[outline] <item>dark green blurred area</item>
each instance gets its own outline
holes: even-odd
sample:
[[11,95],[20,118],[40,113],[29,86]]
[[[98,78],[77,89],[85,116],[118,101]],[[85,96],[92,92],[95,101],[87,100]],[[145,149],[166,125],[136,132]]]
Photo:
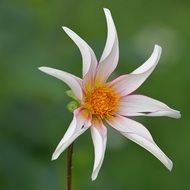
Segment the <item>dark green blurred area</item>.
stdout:
[[149,153],[137,145],[129,141],[109,128],[108,145],[104,162],[96,181],[92,183],[90,178],[93,165],[93,146],[89,131],[80,137],[75,144],[74,163],[73,189],[89,189],[93,190],[98,189],[121,190],[125,189],[136,190],[169,190],[190,189],[190,135],[189,118],[190,110],[189,106],[190,80],[189,72],[190,68],[190,27],[189,23],[190,17],[190,1],[164,0],[160,1],[138,0],[57,0],[53,1],[47,0],[0,0],[0,141],[0,190],[19,190],[23,189],[30,190],[58,190],[65,189],[66,175],[66,151],[62,154],[58,160],[51,162],[51,155],[70,123],[72,116],[65,108],[70,99],[64,94],[68,87],[60,81],[42,73],[36,69],[40,66],[47,66],[64,70],[81,76],[81,56],[76,46],[63,31],[61,26],[65,25],[74,30],[90,44],[100,58],[106,39],[106,23],[102,7],[110,8],[117,28],[120,45],[120,62],[114,76],[130,72],[144,62],[150,55],[156,43],[162,46],[163,52],[159,65],[142,87],[136,92],[153,97],[162,101],[182,112],[182,119],[178,120],[167,118],[136,118],[149,129],[155,140],[164,151],[174,162],[173,172],[169,172],[160,162]]

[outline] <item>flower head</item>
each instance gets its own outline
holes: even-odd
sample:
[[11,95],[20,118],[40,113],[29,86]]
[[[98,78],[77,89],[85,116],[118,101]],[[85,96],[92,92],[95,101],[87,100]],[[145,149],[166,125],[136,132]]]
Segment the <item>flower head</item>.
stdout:
[[78,107],[73,112],[73,119],[68,129],[53,154],[52,159],[53,160],[57,159],[62,152],[79,136],[84,133],[87,129],[91,129],[91,134],[94,146],[95,158],[92,176],[92,180],[95,180],[103,162],[106,147],[107,137],[107,129],[104,123],[106,123],[118,131],[127,138],[138,144],[150,152],[157,158],[170,170],[172,169],[172,162],[162,151],[156,144],[148,130],[141,124],[127,117],[136,116],[166,116],[176,118],[180,118],[180,112],[172,109],[165,104],[157,100],[141,95],[130,94],[133,92],[145,81],[155,68],[159,60],[161,53],[161,46],[155,45],[153,52],[149,59],[142,65],[131,73],[123,75],[112,81],[107,82],[107,80],[118,64],[119,54],[118,38],[115,26],[110,11],[107,9],[103,9],[106,17],[108,33],[105,48],[98,64],[95,54],[86,42],[71,30],[66,27],[63,27],[64,30],[78,47],[82,55],[83,65],[83,80],[67,72],[47,67],[39,67],[40,70],[61,80],[69,86],[78,102],[79,102]]

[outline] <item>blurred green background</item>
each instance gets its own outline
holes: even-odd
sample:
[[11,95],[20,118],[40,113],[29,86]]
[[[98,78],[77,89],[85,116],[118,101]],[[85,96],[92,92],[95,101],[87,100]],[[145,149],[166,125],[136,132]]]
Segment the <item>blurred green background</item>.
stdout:
[[108,145],[104,162],[96,181],[92,183],[90,178],[93,165],[93,147],[89,130],[76,141],[74,149],[73,188],[79,190],[85,189],[134,190],[169,190],[190,189],[190,135],[189,118],[190,110],[189,106],[190,80],[190,45],[190,1],[184,0],[180,1],[174,0],[86,0],[0,0],[0,153],[0,190],[19,190],[23,189],[30,190],[60,190],[65,189],[66,175],[66,151],[62,154],[58,160],[51,162],[51,155],[67,128],[73,115],[66,110],[66,106],[70,99],[64,94],[68,88],[64,83],[37,70],[38,66],[47,66],[64,70],[81,76],[81,56],[76,46],[62,30],[61,25],[68,26],[81,36],[92,46],[98,57],[100,57],[106,40],[106,23],[102,8],[107,6],[111,11],[117,28],[120,45],[120,60],[118,68],[114,73],[114,77],[126,73],[130,72],[144,62],[150,55],[156,43],[162,46],[163,52],[160,62],[154,72],[137,92],[156,98],[181,111],[182,119],[178,120],[167,118],[155,118],[141,117],[137,119],[149,129],[155,140],[164,151],[174,162],[173,172],[169,172],[159,161],[146,151],[137,145],[129,141],[110,128],[109,132]]

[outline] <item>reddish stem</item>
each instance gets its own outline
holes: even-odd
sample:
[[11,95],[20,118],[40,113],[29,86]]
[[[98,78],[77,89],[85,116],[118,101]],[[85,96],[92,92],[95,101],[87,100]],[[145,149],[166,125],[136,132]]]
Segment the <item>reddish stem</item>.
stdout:
[[72,162],[73,148],[73,143],[68,147],[67,154],[67,184],[66,188],[67,190],[71,190],[72,175]]

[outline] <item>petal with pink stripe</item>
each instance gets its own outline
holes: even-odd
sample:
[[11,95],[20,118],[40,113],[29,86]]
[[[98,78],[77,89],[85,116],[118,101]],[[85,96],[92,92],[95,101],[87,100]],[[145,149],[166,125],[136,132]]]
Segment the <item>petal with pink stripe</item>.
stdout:
[[107,138],[107,128],[103,125],[102,121],[98,120],[99,119],[94,119],[92,123],[91,130],[91,134],[94,146],[94,150],[95,156],[94,164],[92,176],[92,180],[94,180],[96,179],[103,162],[105,153]]
[[60,142],[57,147],[52,156],[52,160],[53,160],[57,159],[62,152],[67,148],[68,148],[69,145],[73,143],[75,139],[85,132],[90,126],[91,125],[90,118],[90,114],[85,110],[83,110],[79,108],[75,110],[73,114],[73,119],[65,134]]
[[81,53],[83,62],[83,77],[87,74],[90,68],[91,68],[91,72],[94,71],[94,73],[97,65],[97,60],[95,54],[91,48],[83,39],[70,29],[66,27],[63,27],[63,29],[67,34],[74,42],[78,47]]
[[111,15],[110,11],[108,9],[104,9],[104,11],[106,18],[107,24],[107,28],[108,32],[107,33],[107,39],[105,47],[99,63],[97,72],[96,76],[96,80],[98,83],[105,82],[113,71],[114,71],[118,63],[119,55],[119,49],[117,33],[114,22]]
[[165,104],[159,101],[149,97],[141,95],[127,95],[129,96],[122,97],[120,101],[118,111],[117,113],[124,116],[165,116],[175,118],[180,118],[181,116],[180,112],[169,107]]
[[71,89],[75,95],[79,100],[83,100],[82,99],[83,94],[81,86],[82,82],[81,79],[71,74],[64,71],[58,70],[59,69],[55,69],[48,67],[41,67],[38,69],[45,73],[55,77],[61,80],[67,84]]
[[110,83],[117,92],[120,93],[121,96],[125,96],[131,93],[141,86],[141,85],[148,77],[153,71],[157,64],[160,58],[161,52],[161,47],[157,45],[156,44],[152,54],[148,60],[142,65],[131,73],[129,74],[123,75],[117,78]]

